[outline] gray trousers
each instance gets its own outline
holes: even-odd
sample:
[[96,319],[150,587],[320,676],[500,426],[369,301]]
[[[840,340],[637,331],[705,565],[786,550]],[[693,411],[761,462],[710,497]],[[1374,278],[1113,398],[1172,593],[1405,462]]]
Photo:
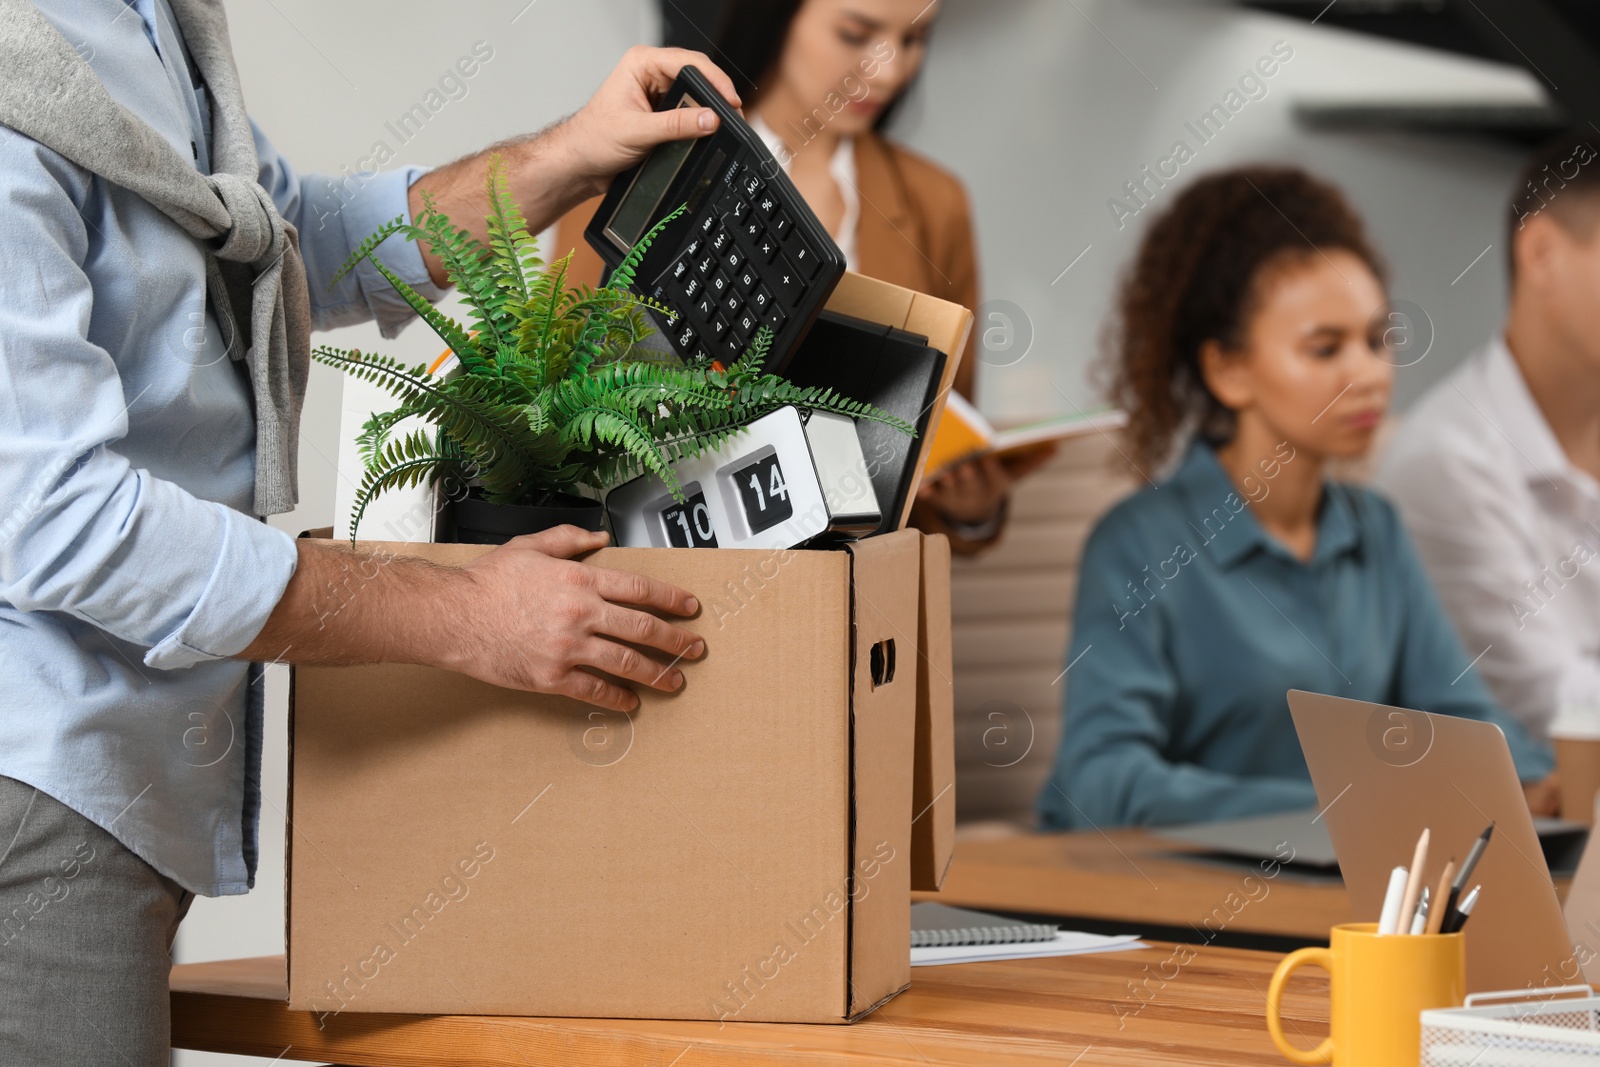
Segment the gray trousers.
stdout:
[[73,1067],[90,1064],[117,1067],[166,1067],[170,1061],[169,948],[194,896],[149,866],[106,831],[48,795],[11,778],[0,776],[0,1063],[8,1067]]

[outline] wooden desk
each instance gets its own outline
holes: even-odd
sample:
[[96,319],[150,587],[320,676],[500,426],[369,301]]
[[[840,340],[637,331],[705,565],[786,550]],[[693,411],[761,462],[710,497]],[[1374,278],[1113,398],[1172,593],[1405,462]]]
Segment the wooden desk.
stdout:
[[1200,849],[1154,837],[1142,829],[1023,835],[993,840],[957,841],[952,865],[940,892],[914,895],[954,905],[1050,916],[1095,929],[1121,925],[1126,932],[1198,942],[1211,941],[1282,949],[1297,944],[1325,944],[1331,925],[1356,920],[1342,883],[1308,879],[1288,868],[1267,879],[1259,867],[1180,858]]
[[[1326,944],[1331,926],[1356,920],[1342,883],[1310,879],[1287,868],[1267,879],[1260,868],[1203,858],[1183,859],[1201,848],[1155,837],[1142,829],[1023,835],[998,839],[957,841],[953,864],[939,893],[915,893],[913,897],[975,908],[1050,916],[1081,929],[1124,932],[1183,941],[1284,951],[1301,945]],[[1556,878],[1557,893],[1564,899],[1571,878]]]
[[[172,1029],[175,1048],[379,1067],[418,1067],[446,1063],[462,1067],[522,1067],[641,1064],[684,1067],[817,1064],[966,1065],[973,1067],[1057,1067],[1282,1064],[1267,1035],[1264,1020],[1265,990],[1279,956],[1214,946],[1161,946],[1102,955],[913,969],[911,988],[853,1026],[662,1021],[344,1014],[319,1031],[311,1013],[287,1011],[284,958],[274,957],[176,966],[172,975]],[[1304,1045],[1314,1045],[1327,1031],[1327,985],[1320,972],[1311,969],[1293,980],[1283,1005],[1288,1028]],[[1174,952],[1193,952],[1186,964]],[[1138,996],[1132,984],[1148,981]]]

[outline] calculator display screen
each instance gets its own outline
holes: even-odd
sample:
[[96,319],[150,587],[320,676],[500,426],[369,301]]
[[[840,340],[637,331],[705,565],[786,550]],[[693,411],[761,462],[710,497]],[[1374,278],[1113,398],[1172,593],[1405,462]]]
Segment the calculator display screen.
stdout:
[[[653,150],[640,169],[606,227],[606,234],[624,250],[631,248],[646,231],[663,197],[677,175],[689,153],[698,142],[694,138],[662,144]],[[686,96],[679,106],[695,106]]]

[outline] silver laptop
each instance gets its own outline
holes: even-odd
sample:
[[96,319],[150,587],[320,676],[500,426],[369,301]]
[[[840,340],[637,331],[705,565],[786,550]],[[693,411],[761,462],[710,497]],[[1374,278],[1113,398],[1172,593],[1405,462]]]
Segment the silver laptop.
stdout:
[[[1338,860],[1333,842],[1316,808],[1179,826],[1150,828],[1151,836],[1198,847],[1216,856],[1252,862],[1274,859],[1307,872],[1337,875]],[[1589,836],[1589,826],[1572,820],[1549,817],[1533,817],[1533,824],[1548,867],[1555,876],[1571,876],[1576,870]]]
[[1356,916],[1362,921],[1377,921],[1392,867],[1410,864],[1420,831],[1429,828],[1431,843],[1424,884],[1435,884],[1447,860],[1462,860],[1484,827],[1493,821],[1497,829],[1471,879],[1484,887],[1466,931],[1469,992],[1565,985],[1575,968],[1574,949],[1504,735],[1495,724],[1292,690],[1287,700],[1321,805],[1321,819],[1331,837]]

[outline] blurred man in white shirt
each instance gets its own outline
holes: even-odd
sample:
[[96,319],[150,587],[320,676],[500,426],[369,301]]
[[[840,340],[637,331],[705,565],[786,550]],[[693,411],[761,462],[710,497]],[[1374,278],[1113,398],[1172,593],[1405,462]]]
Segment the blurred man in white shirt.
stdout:
[[1500,701],[1538,735],[1600,740],[1600,136],[1589,130],[1553,140],[1530,158],[1514,188],[1507,221],[1511,297],[1504,332],[1428,393],[1405,417],[1380,467],[1378,483],[1397,503],[1445,604],[1482,675]]

